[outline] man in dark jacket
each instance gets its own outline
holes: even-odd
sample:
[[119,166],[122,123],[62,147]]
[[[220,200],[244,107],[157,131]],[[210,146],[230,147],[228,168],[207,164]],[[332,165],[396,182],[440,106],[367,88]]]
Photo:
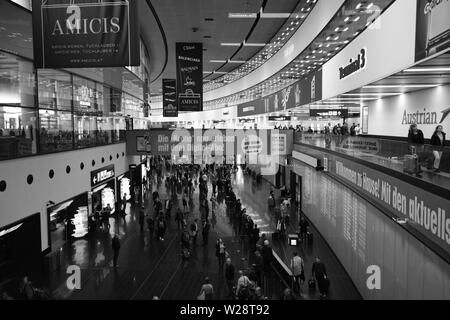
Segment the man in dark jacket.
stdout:
[[329,282],[327,275],[325,266],[323,262],[321,261],[319,257],[316,257],[316,261],[313,263],[312,268],[312,277],[316,279],[319,289],[320,295],[321,293],[322,298],[325,298],[328,292]]
[[208,243],[209,236],[210,224],[208,220],[206,220],[203,224],[202,232],[203,244],[205,245],[209,244]]
[[264,272],[267,274],[270,270],[270,265],[272,261],[273,255],[272,249],[268,240],[265,240],[262,249],[262,253]]
[[225,277],[227,285],[228,291],[228,293],[227,298],[232,297],[233,293],[233,289],[235,278],[235,269],[232,263],[230,258],[227,258],[225,266]]
[[112,240],[113,259],[113,265],[115,269],[117,266],[117,262],[119,254],[120,248],[120,241],[117,235],[115,235]]
[[144,209],[145,211],[144,207],[141,207],[140,211],[139,212],[139,218],[140,232],[142,233],[144,230],[144,226],[145,214]]

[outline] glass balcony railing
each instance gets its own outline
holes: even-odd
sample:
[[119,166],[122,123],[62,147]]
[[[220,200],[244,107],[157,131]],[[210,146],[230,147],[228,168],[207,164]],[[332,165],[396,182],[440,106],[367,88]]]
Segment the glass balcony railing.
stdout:
[[[405,172],[406,156],[411,154],[411,146],[408,142],[384,138],[377,138],[362,136],[347,136],[328,134],[307,134],[300,132],[296,132],[294,140],[295,145],[293,149],[299,152],[309,153],[314,152],[309,146],[326,149],[353,157],[382,166],[389,169],[401,172]],[[440,166],[441,173],[434,172],[434,162],[433,147],[427,144],[422,146],[414,146],[419,160],[420,166],[418,176],[414,174],[415,177],[439,186],[450,189],[450,148],[446,146],[443,150]]]

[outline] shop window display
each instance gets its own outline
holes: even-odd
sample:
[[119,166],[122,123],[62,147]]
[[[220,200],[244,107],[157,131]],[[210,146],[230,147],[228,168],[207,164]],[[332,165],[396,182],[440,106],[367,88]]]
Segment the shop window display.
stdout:
[[71,75],[67,73],[51,69],[40,69],[38,72],[39,108],[43,109],[64,110],[70,111],[72,108],[72,90]]
[[8,106],[0,106],[0,159],[5,159],[36,154],[37,150],[36,139],[36,112],[34,109]]

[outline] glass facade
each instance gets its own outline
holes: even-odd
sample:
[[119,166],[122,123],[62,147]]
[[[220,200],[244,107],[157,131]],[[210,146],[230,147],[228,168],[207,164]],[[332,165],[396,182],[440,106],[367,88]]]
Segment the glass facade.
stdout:
[[125,129],[145,129],[149,127],[149,120],[144,117],[142,90],[143,83],[131,74],[124,75],[123,91],[93,80],[61,70],[45,69],[35,70],[31,61],[0,51],[0,160],[10,159],[38,154],[73,150],[116,143],[125,142]]

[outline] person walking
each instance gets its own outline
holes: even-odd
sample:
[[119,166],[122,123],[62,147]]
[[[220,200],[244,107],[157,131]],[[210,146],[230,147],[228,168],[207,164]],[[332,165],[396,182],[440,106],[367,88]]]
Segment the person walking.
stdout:
[[183,224],[184,217],[183,213],[180,207],[177,208],[175,219],[177,223],[178,231],[182,230],[183,228],[184,222]]
[[239,270],[239,277],[237,283],[236,292],[236,296],[237,296],[239,300],[248,300],[250,295],[249,289],[251,282],[250,284],[250,279],[246,276],[242,270]]
[[223,268],[224,263],[225,259],[225,253],[226,247],[224,244],[222,239],[220,238],[219,238],[216,243],[216,255],[218,259],[219,267],[219,268]]
[[436,127],[436,129],[431,138],[431,144],[433,149],[434,163],[434,172],[439,173],[440,171],[440,164],[442,157],[444,147],[446,143],[446,133],[443,132],[443,127],[444,126],[440,125]]
[[193,223],[191,225],[191,234],[194,247],[195,245],[196,247],[196,243],[199,229],[198,225],[198,221],[196,218]]
[[209,277],[206,277],[204,281],[204,283],[201,288],[200,293],[198,297],[198,300],[211,300],[213,299],[214,291],[213,285],[212,285],[210,280]]
[[325,266],[323,262],[321,261],[319,257],[316,257],[316,259],[312,266],[312,277],[316,279],[320,293],[322,298],[325,298],[328,292],[329,282],[327,275]]
[[268,240],[265,240],[262,249],[263,265],[264,273],[266,274],[270,272],[270,266],[273,258],[273,254],[272,249]]
[[113,259],[113,267],[116,268],[117,268],[118,265],[117,264],[118,259],[121,245],[120,242],[119,237],[116,235],[115,235],[112,240]]
[[143,233],[144,229],[145,212],[145,208],[142,206],[139,212],[139,218],[140,232]]
[[293,274],[294,280],[294,290],[296,293],[300,293],[301,283],[302,285],[305,280],[304,267],[304,262],[302,258],[298,256],[297,252],[293,252],[293,257],[291,260],[290,266]]
[[203,225],[202,232],[203,244],[206,246],[208,243],[210,227],[211,226],[208,220],[206,220]]
[[228,295],[225,297],[229,298],[233,296],[233,289],[235,278],[235,269],[230,258],[228,258],[226,259],[225,268],[225,278],[228,290]]
[[420,174],[422,171],[421,167],[423,159],[423,154],[425,139],[424,141],[424,136],[423,132],[419,129],[418,128],[417,124],[412,124],[408,133],[408,141],[410,153],[413,155],[417,155],[417,165],[415,174],[419,178],[423,177]]
[[300,241],[301,239],[302,243],[306,243],[306,237],[308,229],[309,224],[307,220],[306,220],[304,216],[302,216],[299,223],[300,235]]
[[158,230],[157,234],[158,238],[160,241],[164,241],[164,236],[166,229],[166,223],[163,214],[161,213],[158,218],[157,221],[157,230]]

